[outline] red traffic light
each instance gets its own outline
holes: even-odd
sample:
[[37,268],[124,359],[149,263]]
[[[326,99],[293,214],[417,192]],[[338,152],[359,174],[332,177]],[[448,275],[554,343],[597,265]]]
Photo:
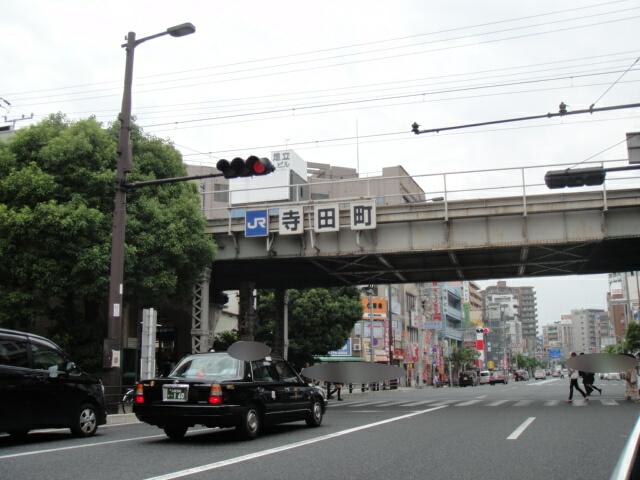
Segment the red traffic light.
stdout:
[[245,160],[241,158],[237,157],[230,162],[224,159],[219,160],[216,165],[216,168],[223,173],[224,177],[228,179],[240,177],[245,177],[266,175],[275,171],[275,168],[268,158],[260,158],[256,156],[250,156]]
[[490,330],[488,330],[490,329],[485,327],[483,330],[483,333],[489,333]]

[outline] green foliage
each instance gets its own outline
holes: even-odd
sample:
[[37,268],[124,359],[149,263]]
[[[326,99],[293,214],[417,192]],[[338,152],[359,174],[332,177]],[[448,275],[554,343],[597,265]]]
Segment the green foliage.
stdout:
[[479,353],[476,349],[465,347],[460,348],[453,348],[453,349],[448,358],[458,370],[465,370],[468,366],[473,365],[474,361],[479,357]]
[[216,351],[226,351],[230,345],[239,340],[238,331],[234,329],[235,330],[224,331],[217,334],[214,338],[212,347]]
[[[313,361],[315,355],[326,355],[329,351],[341,348],[349,336],[354,324],[363,317],[359,291],[352,287],[325,289],[321,288],[302,290],[289,290],[289,359],[298,369]],[[258,298],[258,313],[259,323],[255,338],[272,346],[276,319],[274,292],[260,291]]]
[[618,343],[620,344],[611,345],[607,345],[604,349],[604,353],[615,354],[620,354],[625,353],[625,349],[623,343]]
[[627,353],[634,353],[640,350],[640,323],[633,321],[631,321],[628,325],[623,345],[624,349]]
[[[111,228],[117,156],[116,150],[118,125],[105,129],[94,118],[70,123],[59,113],[34,126],[20,130],[5,144],[0,144],[0,305],[0,325],[54,335],[71,353],[98,359],[89,363],[98,364],[105,324],[110,258]],[[200,211],[196,187],[188,182],[140,189],[128,195],[125,270],[125,302],[131,305],[144,304],[160,308],[190,299],[192,287],[203,268],[211,263],[215,253],[213,242],[204,235],[205,221]],[[129,175],[129,181],[186,175],[180,155],[169,143],[133,129],[132,140],[134,170]]]

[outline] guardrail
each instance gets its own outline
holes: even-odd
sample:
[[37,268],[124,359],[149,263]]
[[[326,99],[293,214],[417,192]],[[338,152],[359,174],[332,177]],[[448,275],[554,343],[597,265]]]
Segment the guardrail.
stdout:
[[[575,162],[567,162],[517,167],[510,167],[409,175],[367,177],[358,177],[343,179],[254,188],[200,191],[202,195],[227,196],[227,202],[214,202],[223,205],[202,209],[208,218],[223,218],[248,208],[271,208],[318,205],[325,203],[345,203],[365,198],[374,198],[382,205],[409,205],[432,204],[443,210],[443,218],[447,221],[450,201],[507,197],[518,197],[523,214],[527,215],[527,196],[575,191],[596,191],[601,192],[605,208],[607,200],[607,184],[639,180],[640,176],[627,172],[610,172],[602,186],[550,191],[544,183],[544,173],[549,169],[575,166]],[[293,199],[281,201],[257,202],[249,204],[231,204],[232,194],[255,191],[266,191],[286,188],[293,193]],[[301,199],[325,184],[348,191],[350,188],[359,192],[344,196],[334,196],[324,199]],[[408,180],[418,188],[413,191],[404,190],[398,193],[377,194],[376,184],[406,181]],[[582,162],[580,166],[597,165],[608,168],[617,165],[628,165],[628,160],[590,161]],[[633,187],[637,186],[638,182],[634,182]],[[502,180],[501,184],[496,180]]]
[[609,480],[635,480],[640,479],[640,459],[638,456],[638,449],[640,442],[640,417],[638,417],[635,425],[625,445],[614,470]]

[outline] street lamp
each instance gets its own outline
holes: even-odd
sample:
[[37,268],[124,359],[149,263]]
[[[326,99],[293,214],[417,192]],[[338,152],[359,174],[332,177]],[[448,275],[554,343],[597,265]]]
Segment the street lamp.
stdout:
[[126,61],[124,87],[121,112],[119,118],[121,124],[117,149],[118,155],[112,233],[111,261],[109,287],[108,337],[105,341],[104,350],[104,366],[110,370],[105,383],[111,387],[117,387],[115,394],[119,396],[121,385],[121,362],[120,358],[122,335],[124,256],[126,217],[126,175],[132,168],[132,155],[130,143],[131,115],[131,98],[134,52],[135,48],[142,43],[151,39],[166,35],[177,37],[188,35],[195,32],[195,27],[191,22],[170,27],[165,31],[136,40],[136,32],[129,32],[126,38],[127,42],[120,46],[126,49]]

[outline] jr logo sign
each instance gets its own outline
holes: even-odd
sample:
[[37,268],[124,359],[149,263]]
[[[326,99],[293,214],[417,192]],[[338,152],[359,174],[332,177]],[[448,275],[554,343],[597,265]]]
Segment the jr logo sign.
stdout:
[[268,210],[255,210],[253,211],[246,211],[245,216],[245,237],[263,237],[268,236]]

